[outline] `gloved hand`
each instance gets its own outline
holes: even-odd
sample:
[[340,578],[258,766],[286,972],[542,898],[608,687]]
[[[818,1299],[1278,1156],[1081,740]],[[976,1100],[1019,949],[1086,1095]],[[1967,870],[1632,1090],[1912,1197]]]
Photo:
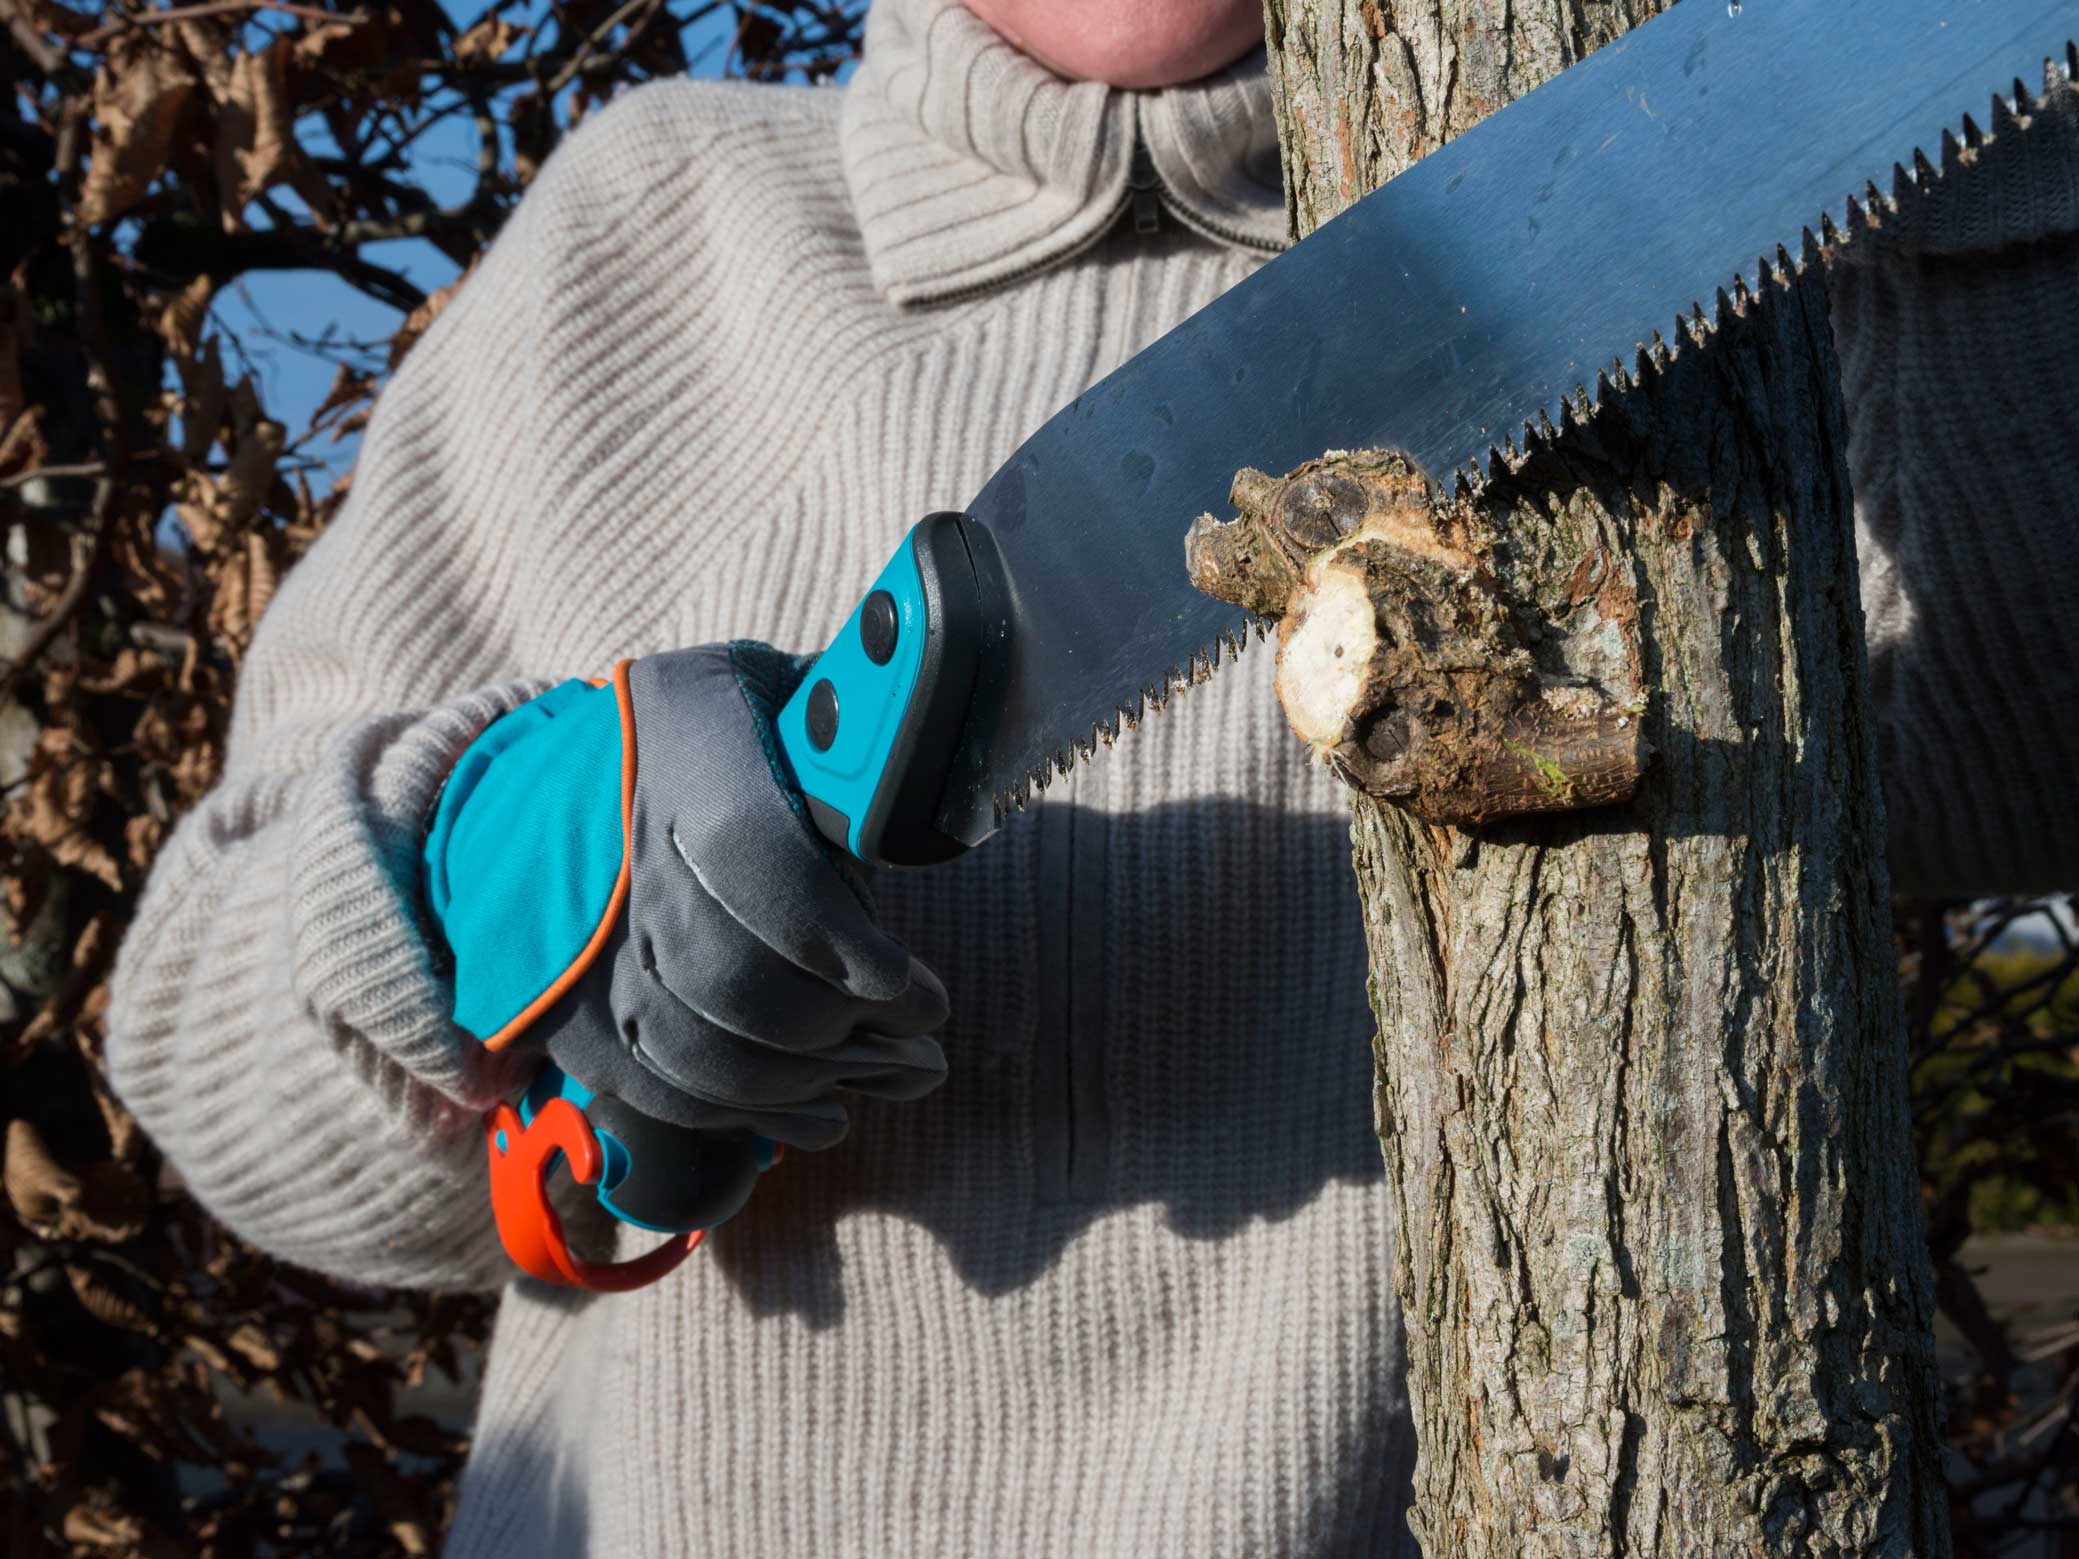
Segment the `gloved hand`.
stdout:
[[771,724],[804,668],[763,644],[684,649],[622,664],[610,686],[565,683],[509,714],[484,733],[455,767],[429,830],[425,854],[428,899],[455,958],[456,1021],[490,1046],[540,1049],[590,1093],[610,1095],[653,1120],[815,1149],[838,1142],[847,1128],[841,1090],[906,1100],[936,1087],[946,1068],[934,1034],[948,1014],[938,979],[877,927],[864,874],[821,842],[786,777]]

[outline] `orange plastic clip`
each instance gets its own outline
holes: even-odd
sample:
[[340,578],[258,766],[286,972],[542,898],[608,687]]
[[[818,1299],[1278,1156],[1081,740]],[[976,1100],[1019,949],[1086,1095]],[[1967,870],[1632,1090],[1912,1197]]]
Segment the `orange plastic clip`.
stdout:
[[703,1240],[704,1229],[682,1234],[639,1257],[623,1263],[589,1263],[572,1254],[545,1189],[550,1157],[560,1151],[579,1184],[595,1184],[603,1171],[604,1155],[586,1117],[569,1099],[555,1098],[546,1103],[524,1127],[512,1106],[502,1103],[485,1117],[494,1218],[503,1246],[513,1260],[533,1277],[597,1292],[626,1292],[649,1284],[672,1272]]

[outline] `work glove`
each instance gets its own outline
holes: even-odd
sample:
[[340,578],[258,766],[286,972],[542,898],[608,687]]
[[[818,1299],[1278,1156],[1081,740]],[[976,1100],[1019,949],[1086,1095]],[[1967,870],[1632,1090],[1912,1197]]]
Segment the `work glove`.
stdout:
[[759,643],[684,649],[621,664],[608,684],[564,683],[497,721],[458,761],[437,807],[425,848],[427,898],[454,958],[456,1022],[492,1048],[540,1053],[570,1080],[559,1089],[597,1119],[603,1103],[740,1149],[761,1141],[817,1150],[839,1141],[847,1128],[844,1091],[909,1100],[938,1085],[946,1068],[935,1034],[948,1015],[940,981],[877,926],[865,873],[820,840],[786,771],[772,723],[807,665]]

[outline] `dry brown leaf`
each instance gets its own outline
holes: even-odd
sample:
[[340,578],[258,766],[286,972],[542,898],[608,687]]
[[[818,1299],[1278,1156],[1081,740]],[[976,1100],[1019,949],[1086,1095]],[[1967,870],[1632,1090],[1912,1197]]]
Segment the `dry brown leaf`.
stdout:
[[171,612],[182,591],[182,562],[160,550],[149,528],[141,525],[118,525],[108,544],[109,558],[124,599],[141,613],[159,618]]
[[130,1297],[118,1291],[105,1275],[82,1263],[67,1263],[64,1269],[67,1280],[82,1307],[97,1320],[113,1328],[150,1335],[156,1330],[155,1324],[146,1310]]
[[216,336],[210,336],[192,356],[176,361],[183,387],[180,408],[183,459],[192,467],[203,460],[219,435],[229,401]]
[[256,623],[271,602],[279,582],[279,569],[260,533],[247,533],[247,550],[249,614]]
[[160,698],[145,707],[132,730],[132,740],[142,757],[161,766],[172,783],[178,805],[188,805],[199,799],[214,784],[221,756],[211,726],[208,711],[200,699]]
[[47,1237],[119,1239],[134,1233],[149,1202],[149,1192],[137,1178],[108,1160],[91,1167],[85,1175],[75,1175],[55,1160],[34,1124],[19,1117],[8,1124],[4,1164],[5,1189],[20,1222]]
[[217,480],[213,506],[218,524],[225,530],[242,529],[256,514],[274,478],[277,464],[286,440],[285,431],[281,423],[263,418],[242,426],[226,469]]
[[166,1389],[171,1383],[156,1380],[142,1368],[130,1368],[103,1384],[89,1403],[94,1416],[154,1461],[164,1460],[178,1430],[162,1410]]
[[95,1549],[134,1552],[144,1538],[142,1522],[134,1515],[107,1506],[82,1502],[69,1509],[62,1520],[62,1533],[67,1542]]
[[106,790],[113,774],[107,761],[74,752],[68,732],[50,727],[40,734],[31,758],[31,776],[8,815],[11,830],[41,845],[57,862],[86,871],[118,891],[122,885],[122,876],[114,858],[89,829],[96,796]]
[[12,419],[0,419],[0,477],[30,470],[49,462],[49,446],[43,431],[43,406],[29,408]]
[[222,539],[214,504],[215,480],[200,469],[191,469],[180,476],[174,488],[181,495],[173,505],[175,515],[187,532],[196,550],[205,554],[214,552]]
[[487,15],[458,35],[452,47],[453,57],[464,64],[493,61],[503,56],[528,30],[498,15]]
[[258,531],[248,531],[244,538],[243,555],[229,560],[214,573],[216,589],[210,608],[209,625],[212,633],[224,642],[236,659],[248,644],[262,614],[272,598],[280,571],[270,552],[268,538]]
[[230,412],[233,428],[229,445],[232,455],[224,471],[213,477],[199,470],[188,470],[179,484],[180,497],[173,507],[201,553],[219,553],[255,518],[275,478],[277,463],[287,440],[283,426],[265,416],[250,378],[246,376],[230,392]]
[[112,915],[104,911],[95,914],[82,928],[73,945],[71,962],[74,969],[83,970],[93,966],[103,958],[108,949],[114,929]]
[[108,982],[104,981],[95,985],[82,997],[74,1032],[83,1050],[99,1058],[99,1043],[104,1029],[110,989]]
[[128,859],[141,875],[155,857],[166,831],[164,823],[148,814],[140,813],[127,820],[124,829]]
[[95,1103],[110,1137],[112,1157],[133,1169],[145,1142],[144,1134],[135,1119],[115,1097],[104,1081],[101,1067],[90,1069],[89,1081]]
[[401,11],[394,5],[378,10],[362,6],[355,21],[324,22],[297,35],[293,46],[296,75],[316,78],[313,86],[298,85],[301,96],[343,91],[354,101],[365,102],[378,98],[405,109],[418,103],[422,90],[421,73],[410,66],[414,53]]
[[135,648],[125,647],[117,652],[116,656],[102,667],[83,671],[78,678],[78,686],[85,691],[101,694],[133,692],[159,679],[162,674],[156,662]]
[[311,414],[310,427],[318,427],[329,413],[373,396],[377,387],[374,376],[357,372],[345,364],[340,364],[336,370],[334,379],[325,397]]
[[227,1346],[261,1372],[272,1372],[281,1366],[281,1354],[267,1334],[255,1324],[245,1323],[237,1327],[226,1339]]
[[4,1178],[8,1198],[22,1224],[37,1231],[54,1230],[79,1203],[84,1195],[81,1181],[52,1158],[38,1130],[27,1120],[18,1118],[9,1122],[5,1141]]
[[211,277],[199,274],[161,310],[156,322],[157,332],[175,358],[180,361],[192,358],[198,349],[201,333],[215,288]]
[[231,1375],[235,1373],[229,1357],[212,1339],[202,1333],[190,1333],[183,1339],[187,1347],[200,1357],[211,1368],[222,1374]]
[[199,84],[187,61],[146,30],[117,35],[97,74],[93,94],[94,129],[91,160],[81,189],[79,219],[89,225],[108,221],[133,205],[166,167],[179,120]]
[[176,39],[207,89],[212,101],[221,102],[229,97],[234,66],[235,44],[241,26],[227,16],[182,15],[171,27],[159,29]]
[[279,36],[262,51],[239,53],[233,62],[216,119],[214,157],[223,225],[229,232],[242,228],[244,208],[255,196],[284,179],[297,149],[293,134],[293,108],[287,85],[288,66],[296,43],[288,36]]
[[391,340],[388,361],[389,367],[393,372],[410,350],[452,302],[477,269],[480,257],[472,259],[469,265],[448,285],[435,291],[410,313]]
[[5,1190],[22,1225],[47,1238],[119,1241],[136,1233],[150,1207],[150,1191],[136,1175],[107,1159],[76,1175],[55,1160],[34,1124],[19,1117],[8,1124],[4,1164]]
[[357,26],[351,21],[324,22],[308,28],[294,38],[293,47],[299,65],[337,71],[374,63],[380,58],[382,27],[377,20]]

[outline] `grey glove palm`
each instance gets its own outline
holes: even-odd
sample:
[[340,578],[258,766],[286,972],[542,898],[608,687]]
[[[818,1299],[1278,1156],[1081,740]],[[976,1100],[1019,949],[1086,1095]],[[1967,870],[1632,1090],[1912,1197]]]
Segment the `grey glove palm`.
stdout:
[[525,1036],[587,1088],[611,1093],[652,1118],[705,1129],[743,1128],[802,1149],[828,1147],[847,1130],[842,1090],[900,1099],[920,1096],[942,1081],[946,1062],[933,1035],[947,1019],[946,993],[934,975],[878,927],[863,876],[821,842],[783,776],[771,723],[801,672],[792,660],[760,643],[674,651],[633,662],[628,677],[636,747],[628,898],[623,913],[595,963]]

